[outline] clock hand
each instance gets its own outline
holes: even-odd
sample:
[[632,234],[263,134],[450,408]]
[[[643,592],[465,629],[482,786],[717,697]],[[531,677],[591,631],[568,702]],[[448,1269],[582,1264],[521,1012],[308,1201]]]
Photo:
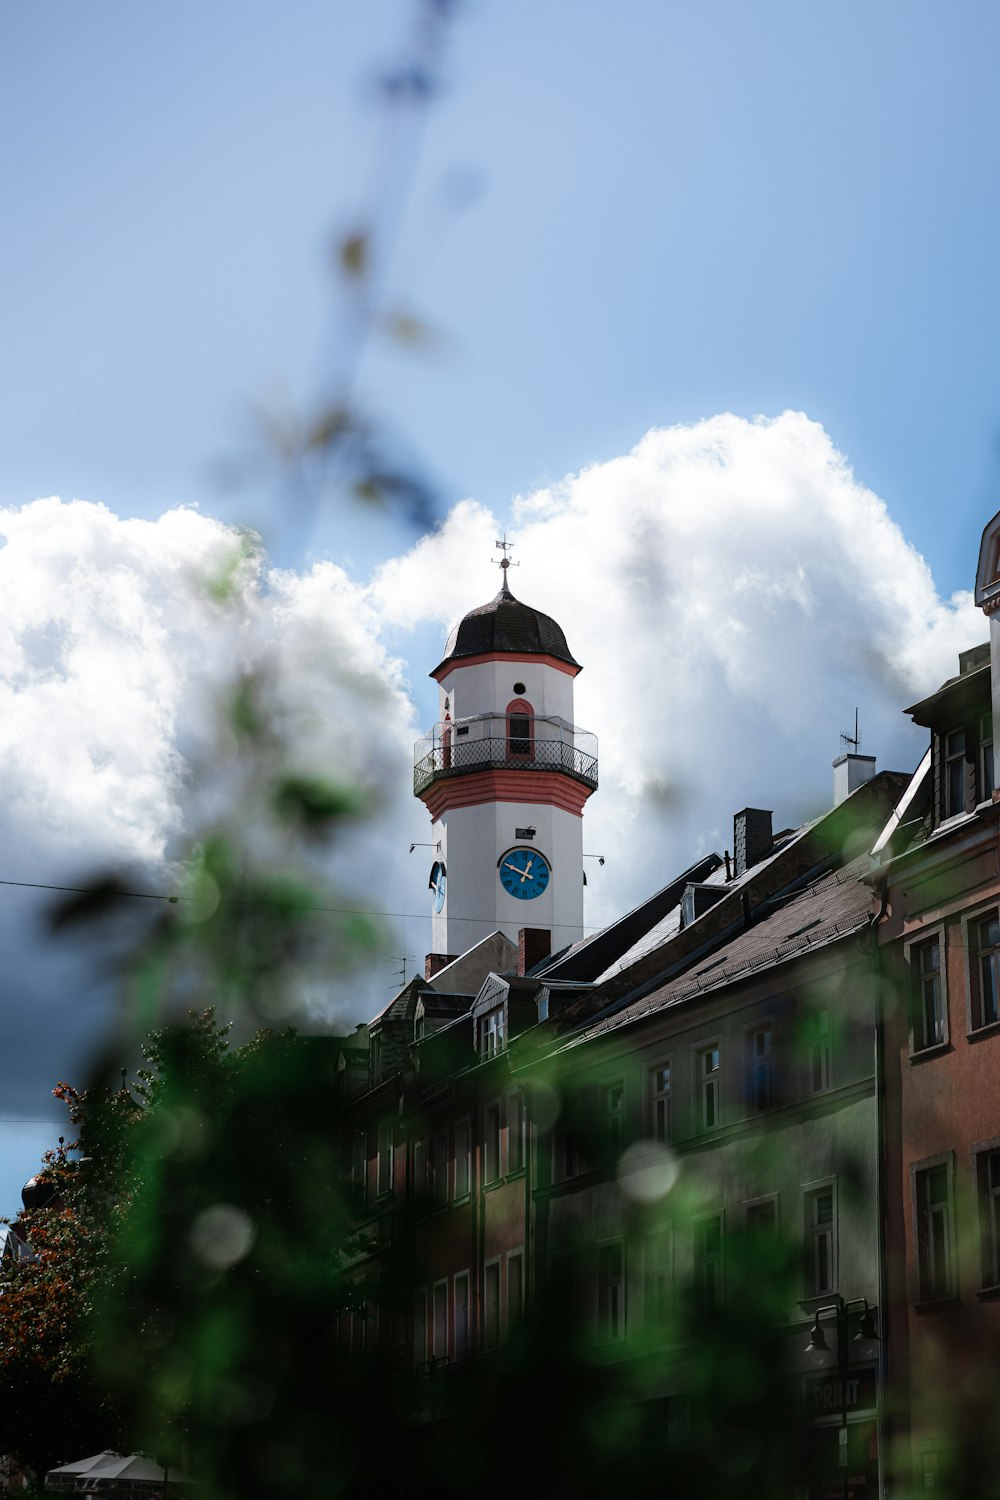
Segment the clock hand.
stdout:
[[517,866],[508,861],[504,861],[504,867],[512,869],[516,873],[520,875],[522,872],[519,866]]

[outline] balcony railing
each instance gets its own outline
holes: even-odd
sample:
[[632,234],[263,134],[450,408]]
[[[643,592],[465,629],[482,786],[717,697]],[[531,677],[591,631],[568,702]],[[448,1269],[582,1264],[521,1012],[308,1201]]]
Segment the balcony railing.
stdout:
[[415,747],[414,792],[418,796],[436,781],[486,770],[509,769],[527,772],[556,772],[569,776],[595,791],[598,783],[597,741],[595,736],[558,719],[533,719],[530,734],[513,736],[506,732],[506,720],[498,717],[437,725],[432,734],[419,741]]

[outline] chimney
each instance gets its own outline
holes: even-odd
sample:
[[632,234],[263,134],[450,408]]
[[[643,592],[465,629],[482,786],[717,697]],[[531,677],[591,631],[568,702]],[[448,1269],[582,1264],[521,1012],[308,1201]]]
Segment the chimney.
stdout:
[[521,928],[518,934],[518,976],[522,977],[551,954],[551,933],[549,929],[533,928]]
[[441,970],[456,959],[458,955],[453,955],[437,953],[428,953],[425,957],[425,981],[429,981]]
[[745,808],[734,815],[734,873],[737,878],[771,853],[773,846],[772,811],[753,808]]
[[833,761],[833,804],[836,808],[859,787],[872,779],[876,773],[876,760],[874,756],[861,755],[854,753],[843,753]]

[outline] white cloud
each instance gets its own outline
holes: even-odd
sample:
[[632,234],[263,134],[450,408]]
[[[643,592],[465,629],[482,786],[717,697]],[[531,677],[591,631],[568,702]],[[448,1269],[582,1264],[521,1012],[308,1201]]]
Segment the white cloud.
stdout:
[[[515,501],[510,525],[521,566],[510,578],[515,593],[558,619],[585,670],[577,680],[577,719],[601,738],[601,787],[586,810],[585,849],[608,856],[604,869],[589,865],[588,924],[606,920],[639,900],[705,850],[730,844],[732,812],[745,804],[772,807],[779,828],[829,804],[831,761],[858,704],[865,748],[884,766],[909,770],[923,743],[899,711],[954,670],[957,650],[985,637],[985,625],[966,594],[939,599],[929,569],[816,424],[796,413],[769,421],[720,416],[694,426],[651,431],[630,453]],[[360,583],[328,561],[303,574],[273,570],[229,528],[191,510],[174,510],[154,522],[120,519],[99,505],[43,500],[0,515],[0,743],[2,879],[56,880],[108,861],[135,861],[154,871],[178,846],[199,792],[218,802],[231,784],[217,689],[242,667],[267,663],[272,705],[288,729],[301,767],[368,781],[381,795],[381,813],[341,846],[335,870],[347,891],[377,910],[420,914],[392,929],[383,963],[349,999],[358,1015],[392,993],[391,952],[419,961],[429,942],[425,849],[409,856],[408,842],[430,839],[426,814],[410,793],[410,749],[418,730],[403,655],[414,683],[435,663],[447,625],[497,592],[494,543],[504,523],[475,501],[462,501],[434,533]],[[0,912],[21,1109],[42,1108],[54,1075],[75,1072],[70,1056],[96,1028],[91,996],[64,954],[52,960],[26,918],[25,897],[8,897]],[[230,580],[227,604],[205,586],[205,578]]]
[[[911,548],[877,496],[860,484],[819,423],[790,411],[770,421],[721,416],[690,426],[652,430],[626,455],[515,501],[511,528],[523,570],[511,578],[515,594],[558,619],[585,670],[577,680],[577,719],[600,735],[602,785],[586,810],[585,847],[608,856],[608,865],[591,879],[588,921],[605,920],[661,884],[703,849],[730,845],[732,812],[746,804],[772,807],[779,828],[828,805],[831,787],[830,764],[858,705],[864,744],[884,768],[910,770],[919,757],[920,738],[900,713],[905,704],[956,670],[957,650],[986,637],[985,623],[965,592],[942,601],[924,560]],[[489,580],[474,593],[470,565],[489,553],[497,521],[468,501],[454,511],[439,532],[376,577],[373,598],[391,597],[394,618],[449,620],[490,596]]]

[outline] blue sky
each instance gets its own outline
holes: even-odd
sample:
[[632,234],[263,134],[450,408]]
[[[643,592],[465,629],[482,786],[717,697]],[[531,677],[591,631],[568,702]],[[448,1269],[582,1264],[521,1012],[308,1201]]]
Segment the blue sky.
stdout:
[[[399,55],[414,14],[411,4],[228,0],[149,7],[111,0],[98,7],[5,6],[0,13],[0,288],[0,506],[16,507],[53,494],[105,504],[118,516],[153,520],[172,505],[196,504],[205,516],[259,527],[276,562],[291,568],[332,557],[359,579],[416,540],[402,525],[331,503],[306,539],[286,525],[275,488],[263,473],[235,495],[218,487],[218,460],[246,448],[255,400],[307,400],[335,370],[343,322],[329,250],[335,238],[387,201],[401,222],[387,273],[386,306],[415,309],[441,334],[434,353],[416,358],[375,345],[363,357],[357,388],[439,486],[441,514],[468,495],[507,525],[513,498],[630,452],[650,428],[800,410],[817,423],[929,564],[940,596],[970,586],[980,528],[999,503],[1000,347],[996,285],[1000,95],[994,85],[1000,14],[992,4],[627,3],[469,0],[452,25],[444,94],[431,112],[404,196],[384,187],[381,116],[370,81]],[[418,721],[431,711],[424,676],[442,627],[436,615],[411,631],[389,620],[385,639],[408,661]],[[544,607],[547,585],[522,551],[526,595]],[[492,574],[482,561],[466,604],[485,598]],[[18,1134],[7,1175],[17,1178],[26,1138]]]

